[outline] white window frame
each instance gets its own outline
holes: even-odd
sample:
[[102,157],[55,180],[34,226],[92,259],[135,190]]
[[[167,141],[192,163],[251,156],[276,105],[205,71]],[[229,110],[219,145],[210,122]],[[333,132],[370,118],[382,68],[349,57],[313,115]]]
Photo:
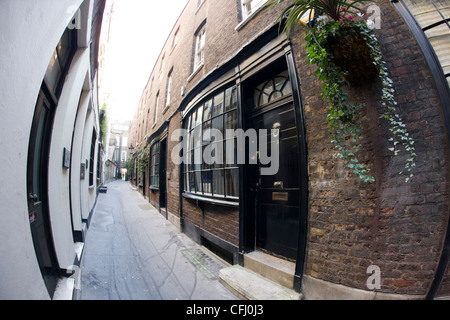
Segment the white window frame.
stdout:
[[204,51],[206,40],[205,41],[206,35],[206,28],[205,26],[201,28],[201,29],[196,36],[195,52],[194,57],[194,72],[202,66],[203,66],[204,62]]
[[269,1],[267,0],[241,0],[241,4],[242,20],[238,25],[235,30],[239,30],[242,28],[259,12],[264,8],[266,3]]
[[166,97],[166,104],[164,110],[161,112],[164,114],[170,106],[171,99],[172,81],[173,83],[172,70],[168,76],[167,90]]

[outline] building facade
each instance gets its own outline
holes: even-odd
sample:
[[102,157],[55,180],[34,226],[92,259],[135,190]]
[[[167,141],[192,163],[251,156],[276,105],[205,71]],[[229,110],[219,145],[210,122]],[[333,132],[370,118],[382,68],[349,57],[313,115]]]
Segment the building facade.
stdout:
[[101,26],[104,1],[75,0],[51,1],[5,1],[0,4],[1,55],[0,60],[2,75],[0,79],[1,141],[4,151],[1,156],[3,164],[1,191],[1,226],[0,299],[46,299],[71,298],[76,288],[76,269],[80,262],[85,234],[96,199],[100,180],[102,149],[99,138],[99,109],[97,99],[97,71],[98,37]]
[[[326,117],[328,107],[320,97],[321,84],[314,72],[316,67],[307,63],[303,26],[298,26],[287,40],[276,21],[289,0],[273,8],[264,7],[267,1],[191,0],[187,5],[175,25],[157,61],[144,90],[131,126],[129,142],[133,149],[136,179],[132,181],[148,199],[169,220],[197,241],[219,253],[233,263],[244,265],[245,255],[256,250],[287,260],[295,265],[293,287],[307,298],[326,298],[337,293],[340,297],[361,298],[368,294],[372,298],[436,298],[450,295],[448,262],[449,180],[448,118],[449,96],[446,48],[438,47],[436,42],[449,37],[448,24],[440,13],[448,14],[448,1],[439,1],[440,12],[428,1],[419,1],[430,14],[424,26],[418,25],[417,2],[375,0],[382,27],[376,31],[395,90],[395,97],[408,129],[414,137],[417,154],[415,175],[408,183],[398,173],[399,162],[388,150],[387,140],[388,128],[377,116],[376,110],[381,88],[376,81],[353,91],[352,98],[366,102],[369,123],[363,148],[376,180],[373,184],[365,183],[348,171],[330,141]],[[273,135],[279,136],[279,167],[275,174],[263,174],[271,171],[270,142]],[[366,285],[372,265],[380,270],[381,287],[373,291]],[[432,23],[442,28],[435,37],[427,32]],[[240,153],[239,142],[246,141],[247,151]],[[227,130],[232,130],[241,134],[227,135]],[[252,135],[262,131],[269,135]]]

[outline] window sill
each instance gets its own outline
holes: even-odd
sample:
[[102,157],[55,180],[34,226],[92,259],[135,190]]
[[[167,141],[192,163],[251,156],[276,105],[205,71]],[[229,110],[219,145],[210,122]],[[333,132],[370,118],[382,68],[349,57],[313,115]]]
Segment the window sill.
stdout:
[[239,207],[239,201],[222,200],[215,198],[211,198],[203,196],[197,195],[190,193],[184,192],[183,191],[182,196],[187,199],[195,200],[211,204],[220,205],[237,208]]
[[159,187],[154,186],[150,186],[149,189],[153,191],[159,191]]
[[170,103],[168,106],[167,104],[163,110],[162,110],[161,114],[164,115],[166,113],[170,106]]
[[188,76],[187,82],[190,82],[199,72],[203,67],[204,66],[204,62],[200,64],[189,77]]

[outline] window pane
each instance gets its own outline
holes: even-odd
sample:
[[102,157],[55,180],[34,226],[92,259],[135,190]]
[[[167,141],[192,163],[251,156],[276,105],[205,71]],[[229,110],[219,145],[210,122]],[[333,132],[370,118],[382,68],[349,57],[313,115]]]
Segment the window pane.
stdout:
[[211,154],[212,160],[211,158],[213,168],[222,168],[223,166],[224,160],[223,145],[223,141],[219,141],[217,142],[213,142],[211,145]]
[[205,152],[205,149],[209,147],[207,145],[203,147],[203,163],[202,168],[205,169],[210,169],[211,167],[211,155],[209,151]]
[[[210,143],[211,139],[211,131],[209,131],[207,130],[211,129],[211,121],[207,121],[203,123],[203,138],[202,136],[203,145],[206,145]],[[209,132],[209,134],[207,133]]]
[[[225,163],[227,167],[236,167],[237,165],[237,140],[238,139],[234,138],[233,139],[229,139],[224,142],[225,150]],[[228,145],[229,146],[231,147],[229,149]]]
[[224,177],[223,170],[214,170],[213,173],[213,194],[216,195],[224,195]]
[[223,113],[224,94],[222,92],[214,97],[213,104],[213,113],[212,115],[213,117]]
[[225,91],[225,111],[228,111],[237,108],[237,88],[234,86]]
[[201,170],[201,169],[203,162],[203,147],[200,146],[199,148],[196,148],[192,151],[194,151],[194,170]]
[[58,84],[58,82],[61,76],[61,68],[58,59],[57,51],[55,50],[53,53],[52,58],[50,62],[47,70],[46,73],[47,80],[49,81],[49,84],[53,90],[54,91],[56,91],[56,88]]
[[210,194],[211,194],[212,190],[211,183],[212,185],[212,171],[208,171],[203,171],[202,174],[203,192],[203,193]]
[[205,121],[211,118],[211,112],[212,100],[207,100],[209,101],[205,102],[203,112],[203,121]]
[[220,131],[222,135],[222,137],[224,136],[223,125],[223,115],[222,115],[218,117],[213,119],[212,122],[212,128],[216,129]]
[[190,172],[189,175],[189,188],[191,192],[196,192],[197,188],[196,190],[195,179],[195,174],[194,172]]
[[239,178],[239,174],[238,169],[233,169],[229,170],[225,170],[226,196],[238,197],[239,195],[239,188],[238,184]]
[[58,44],[58,52],[60,60],[61,63],[63,68],[65,67],[68,62],[70,54],[71,44],[70,30],[68,29],[67,28],[63,35]]
[[236,130],[237,128],[237,111],[233,111],[226,114],[225,115],[225,129],[231,129]]
[[201,184],[202,182],[201,171],[196,171],[195,174],[196,190],[197,193],[202,193],[202,188]]
[[187,119],[187,123],[186,121],[187,125],[186,128],[188,131],[192,130],[191,121],[191,115],[189,115]]
[[189,178],[188,165],[185,165],[185,169],[184,184],[184,190],[189,192],[190,191]]

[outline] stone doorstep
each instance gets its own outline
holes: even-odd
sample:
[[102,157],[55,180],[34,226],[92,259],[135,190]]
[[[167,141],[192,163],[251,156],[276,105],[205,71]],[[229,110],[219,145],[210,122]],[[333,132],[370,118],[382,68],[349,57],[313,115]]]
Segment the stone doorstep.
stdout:
[[219,270],[219,281],[241,299],[254,300],[301,300],[302,295],[289,288],[285,287],[266,278],[248,269],[237,265]]
[[290,289],[293,289],[294,282],[295,268],[295,264],[291,262],[284,260],[259,251],[255,251],[244,255],[244,267],[249,269],[262,276],[277,283]]

